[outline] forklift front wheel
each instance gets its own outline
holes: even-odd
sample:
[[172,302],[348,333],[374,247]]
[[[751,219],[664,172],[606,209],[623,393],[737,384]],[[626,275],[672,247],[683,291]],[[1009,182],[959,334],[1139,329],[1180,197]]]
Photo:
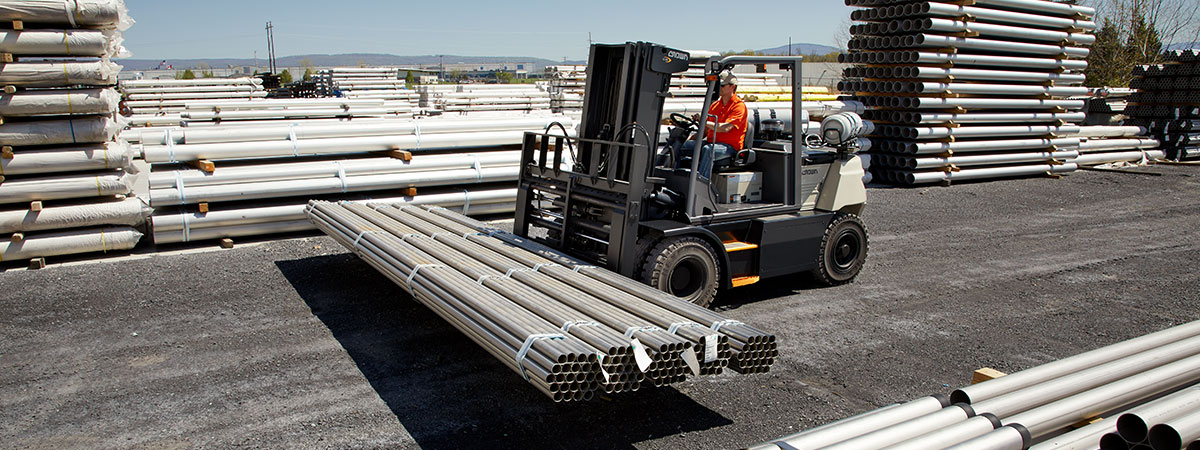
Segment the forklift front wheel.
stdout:
[[830,223],[824,233],[818,258],[818,268],[814,271],[817,279],[827,285],[838,285],[851,282],[861,270],[867,255],[868,245],[867,232],[865,226],[859,217],[853,214],[839,214]]
[[715,253],[705,241],[697,237],[685,236],[672,239],[666,239],[656,245],[646,256],[643,279],[651,286],[685,300],[706,308],[712,303],[718,287],[719,269]]

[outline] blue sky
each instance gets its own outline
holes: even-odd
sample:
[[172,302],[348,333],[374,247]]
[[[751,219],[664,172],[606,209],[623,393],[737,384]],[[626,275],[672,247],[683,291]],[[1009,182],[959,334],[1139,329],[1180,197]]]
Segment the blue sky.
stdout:
[[344,0],[199,0],[125,0],[136,25],[127,31],[125,45],[138,59],[235,58],[264,57],[266,52],[265,21],[274,23],[276,56],[333,53],[388,53],[400,55],[447,54],[477,56],[530,56],[551,59],[586,59],[589,34],[594,41],[604,43],[644,40],[685,49],[728,50],[757,49],[786,45],[788,41],[841,46],[838,36],[844,36],[851,8],[844,6],[842,0],[810,0],[767,2],[690,0],[668,1],[547,1],[413,0],[392,1]]

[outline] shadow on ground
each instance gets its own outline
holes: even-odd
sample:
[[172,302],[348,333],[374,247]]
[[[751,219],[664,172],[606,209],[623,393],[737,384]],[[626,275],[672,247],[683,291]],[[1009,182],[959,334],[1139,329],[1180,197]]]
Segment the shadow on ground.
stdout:
[[553,403],[515,373],[425,307],[412,300],[407,293],[353,255],[341,254],[275,262],[276,266],[351,357],[367,381],[416,442],[424,449],[476,447],[511,448],[550,448],[583,447],[628,448],[640,441],[728,425],[733,422],[672,388],[644,388],[639,391],[581,403]]

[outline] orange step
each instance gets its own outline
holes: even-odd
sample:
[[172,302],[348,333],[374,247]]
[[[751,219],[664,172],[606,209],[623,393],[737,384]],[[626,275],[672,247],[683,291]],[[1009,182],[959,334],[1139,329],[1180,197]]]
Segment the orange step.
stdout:
[[726,252],[731,252],[747,250],[755,249],[759,247],[757,244],[750,243],[738,241],[724,241],[723,244]]
[[731,280],[732,287],[739,287],[748,285],[756,283],[760,280],[760,276],[754,276],[736,277]]

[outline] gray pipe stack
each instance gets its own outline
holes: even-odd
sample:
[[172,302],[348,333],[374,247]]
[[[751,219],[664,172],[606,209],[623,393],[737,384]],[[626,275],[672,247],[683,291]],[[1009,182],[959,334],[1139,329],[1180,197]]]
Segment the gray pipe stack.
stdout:
[[120,125],[114,118],[121,96],[113,89],[120,67],[108,59],[123,54],[122,32],[131,25],[122,0],[82,0],[78,2],[0,2],[0,19],[12,28],[0,30],[0,170],[0,233],[9,234],[0,241],[0,262],[60,255],[133,249],[143,234],[133,227],[143,224],[150,209],[139,199],[131,198],[131,177],[127,174],[133,154],[128,145],[113,139]]
[[[947,398],[937,396],[886,407],[752,447],[756,450],[835,448],[863,450],[881,448],[923,450],[933,449],[1088,450],[1099,448],[1131,448],[1144,442],[1155,449],[1194,449],[1200,427],[1200,321],[1196,321],[958,389]],[[1097,419],[1104,419],[1070,431],[1071,425]]]
[[1162,141],[1168,159],[1177,160],[1200,159],[1200,50],[1178,50],[1165,53],[1166,63],[1159,65],[1139,66],[1134,69],[1135,78],[1129,86],[1140,91],[1130,96],[1129,101],[1134,104],[1126,108],[1127,124],[1147,127],[1154,136]]
[[307,215],[314,224],[412,294],[413,298],[431,309],[555,401],[589,400],[597,391],[612,393],[638,390],[644,383],[659,386],[684,381],[688,375],[716,375],[728,367],[739,373],[766,372],[777,355],[774,336],[637,283],[603,269],[588,265],[443,208],[406,207],[311,201]]
[[963,7],[962,2],[882,0],[846,0],[846,5],[866,7],[853,12],[849,52],[839,57],[840,62],[860,65],[846,69],[838,90],[855,93],[869,109],[864,116],[877,124],[871,145],[873,175],[876,181],[907,185],[974,179],[1071,172],[1077,165],[1067,161],[1080,144],[1073,123],[1081,122],[1083,101],[1069,98],[1088,93],[1082,85],[1088,49],[1093,40],[1092,8],[1040,0],[980,0]]

